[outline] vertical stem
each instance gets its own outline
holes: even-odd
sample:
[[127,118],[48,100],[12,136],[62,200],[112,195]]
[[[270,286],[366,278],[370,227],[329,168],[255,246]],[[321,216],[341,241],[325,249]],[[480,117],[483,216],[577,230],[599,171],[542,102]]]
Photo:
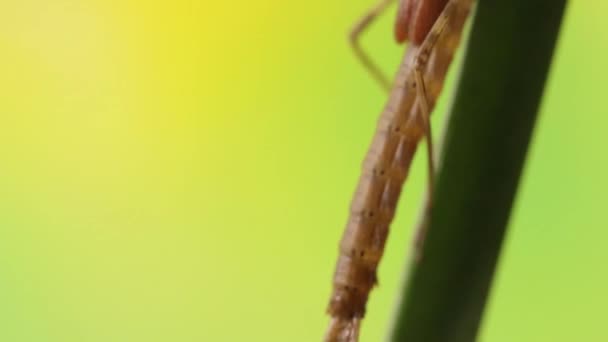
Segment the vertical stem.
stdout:
[[392,332],[392,341],[446,341],[455,342],[474,341],[479,327],[530,140],[565,6],[567,0],[479,0],[466,53],[465,60],[446,135],[442,158],[436,179],[433,208],[429,222],[422,259],[411,266]]

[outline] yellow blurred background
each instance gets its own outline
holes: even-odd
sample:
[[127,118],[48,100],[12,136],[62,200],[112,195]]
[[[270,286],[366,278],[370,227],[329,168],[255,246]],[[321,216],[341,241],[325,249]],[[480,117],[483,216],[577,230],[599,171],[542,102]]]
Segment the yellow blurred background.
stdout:
[[[345,39],[349,26],[374,0],[336,1],[258,1],[4,0],[0,4],[0,341],[320,341],[328,319],[324,316],[337,249],[361,163],[385,97],[352,56]],[[608,51],[608,26],[604,25],[608,5],[599,1],[571,1],[496,281],[480,335],[481,342],[608,340],[605,323],[608,300],[608,232],[605,215],[608,164],[605,139],[608,113],[605,107]],[[373,292],[362,334],[362,341],[381,341],[388,330],[425,179],[424,165],[419,154],[380,268],[380,287]],[[364,38],[364,44],[390,74],[397,68],[403,48],[393,43],[391,31],[394,8]],[[433,121],[439,131],[451,91],[448,87]]]

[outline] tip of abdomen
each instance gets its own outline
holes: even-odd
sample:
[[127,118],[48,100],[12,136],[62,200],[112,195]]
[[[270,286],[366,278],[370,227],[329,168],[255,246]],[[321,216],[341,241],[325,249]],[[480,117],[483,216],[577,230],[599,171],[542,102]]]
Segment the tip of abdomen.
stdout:
[[325,336],[324,342],[357,342],[359,333],[360,322],[360,318],[352,318],[348,319],[336,317],[332,317],[331,321]]

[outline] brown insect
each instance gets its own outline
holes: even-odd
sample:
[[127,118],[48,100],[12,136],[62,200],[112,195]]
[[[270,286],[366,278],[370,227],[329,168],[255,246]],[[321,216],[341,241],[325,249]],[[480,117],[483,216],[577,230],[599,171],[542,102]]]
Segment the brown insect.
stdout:
[[[432,137],[429,116],[441,91],[447,71],[459,43],[473,0],[400,0],[395,29],[396,41],[401,42],[409,39],[411,45],[406,53],[392,87],[387,105],[381,115],[375,136],[363,164],[362,175],[350,207],[350,216],[340,244],[339,255],[333,281],[333,290],[327,311],[332,317],[325,338],[326,342],[356,342],[363,317],[369,293],[377,281],[376,273],[401,191],[418,144],[423,137],[427,138],[429,206],[431,202],[434,169]],[[378,82],[387,89],[391,88],[386,79],[358,45],[358,36],[393,0],[382,0],[356,24],[351,34],[351,40],[355,53]]]

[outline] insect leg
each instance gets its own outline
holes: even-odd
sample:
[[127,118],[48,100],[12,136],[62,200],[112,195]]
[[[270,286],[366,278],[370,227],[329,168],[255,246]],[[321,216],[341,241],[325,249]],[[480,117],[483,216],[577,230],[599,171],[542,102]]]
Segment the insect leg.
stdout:
[[427,149],[427,173],[428,171],[427,194],[423,210],[422,221],[417,230],[414,240],[414,250],[415,258],[418,262],[421,259],[422,255],[423,246],[426,234],[428,219],[432,205],[432,199],[434,188],[434,178],[435,172],[434,155],[434,151],[431,127],[430,120],[430,116],[428,100],[426,93],[425,83],[420,70],[416,68],[414,71],[416,82],[416,90],[420,108],[421,116],[425,130],[426,143]]
[[[427,143],[427,149],[428,181],[427,190],[428,194],[425,206],[425,217],[429,215],[433,202],[433,198],[435,167],[433,142],[430,121],[430,109],[423,72],[428,63],[432,51],[455,8],[454,0],[450,0],[438,18],[419,49],[414,64],[415,87],[421,116],[425,130],[425,136]],[[415,243],[416,254],[418,259],[421,257],[423,243],[426,232],[426,218],[416,234]]]
[[394,0],[380,0],[377,4],[365,13],[354,25],[349,35],[349,42],[356,56],[376,81],[387,91],[389,91],[391,85],[389,80],[363,49],[360,44],[359,39],[361,35],[369,26]]
[[434,157],[432,141],[432,137],[430,123],[430,109],[428,97],[426,91],[425,81],[422,74],[429,61],[432,51],[454,10],[454,0],[451,0],[446,6],[421,45],[416,56],[414,64],[415,84],[420,111],[425,129],[425,134],[427,142],[428,171],[429,175],[428,180],[429,201],[432,202],[432,193],[434,181]]
[[432,134],[430,119],[430,113],[427,93],[425,83],[421,72],[418,68],[414,70],[415,74],[417,97],[425,131],[425,136],[427,143],[428,190],[429,200],[432,203],[432,199],[434,180],[435,167],[434,164],[434,152]]

